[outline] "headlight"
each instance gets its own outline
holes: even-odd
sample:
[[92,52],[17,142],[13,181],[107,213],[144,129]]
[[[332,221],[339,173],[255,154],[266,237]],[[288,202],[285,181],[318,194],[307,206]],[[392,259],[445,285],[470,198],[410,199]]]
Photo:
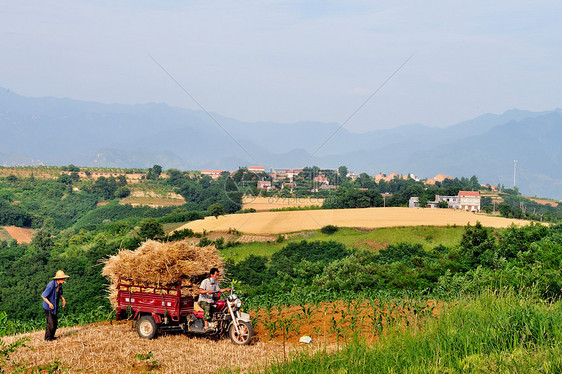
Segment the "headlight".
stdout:
[[231,302],[235,302],[238,298],[236,294],[232,293],[229,297],[229,299]]
[[237,308],[240,308],[242,304],[241,300],[240,299],[236,299],[234,302],[234,306]]

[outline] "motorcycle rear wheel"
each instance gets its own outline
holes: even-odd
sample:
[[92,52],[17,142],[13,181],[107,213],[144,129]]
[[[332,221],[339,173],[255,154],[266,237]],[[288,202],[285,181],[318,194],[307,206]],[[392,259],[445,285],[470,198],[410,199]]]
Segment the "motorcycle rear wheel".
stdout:
[[240,333],[239,335],[233,322],[230,327],[229,332],[229,336],[231,340],[234,344],[241,345],[246,345],[250,344],[254,334],[253,328],[251,324],[247,322],[243,321],[239,321],[238,326]]
[[146,315],[140,318],[137,325],[137,332],[140,337],[146,339],[152,339],[156,337],[158,331],[158,327],[154,320],[152,316]]

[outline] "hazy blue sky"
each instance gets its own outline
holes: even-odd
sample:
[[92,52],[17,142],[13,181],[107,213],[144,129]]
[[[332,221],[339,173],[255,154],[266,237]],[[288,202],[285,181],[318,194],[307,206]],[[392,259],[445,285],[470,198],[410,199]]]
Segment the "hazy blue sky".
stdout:
[[409,56],[414,56],[363,108],[345,127],[351,131],[363,131],[414,123],[436,126],[449,125],[487,112],[498,113],[514,108],[542,111],[562,106],[562,2],[558,1],[240,1],[138,1],[97,1],[75,0],[39,1],[0,1],[0,85],[25,96],[57,96],[90,101],[128,103],[161,102],[197,110],[197,106],[149,56],[153,56],[207,110],[245,121],[268,120],[282,122],[305,120],[343,123]]

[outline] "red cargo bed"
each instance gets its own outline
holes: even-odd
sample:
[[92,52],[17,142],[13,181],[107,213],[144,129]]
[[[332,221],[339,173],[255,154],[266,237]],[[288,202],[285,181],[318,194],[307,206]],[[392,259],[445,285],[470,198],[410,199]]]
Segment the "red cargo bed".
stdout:
[[181,318],[193,313],[194,298],[190,296],[181,296],[181,290],[182,286],[180,281],[176,286],[169,287],[163,286],[148,286],[132,282],[124,281],[118,281],[117,312],[117,320],[126,318],[128,313],[127,311],[128,307],[134,315],[135,320],[139,314],[151,314],[154,318],[156,323],[160,323],[161,317],[168,316],[173,321],[179,322]]

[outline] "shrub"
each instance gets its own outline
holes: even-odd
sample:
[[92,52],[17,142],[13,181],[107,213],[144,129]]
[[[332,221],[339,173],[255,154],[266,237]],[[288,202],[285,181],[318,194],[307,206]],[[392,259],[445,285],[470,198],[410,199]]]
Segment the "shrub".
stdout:
[[339,229],[337,226],[333,225],[328,225],[323,227],[322,227],[320,231],[325,234],[330,235],[338,231]]
[[152,239],[163,236],[164,232],[162,224],[158,220],[154,218],[147,218],[141,222],[139,230],[139,237],[142,238]]

